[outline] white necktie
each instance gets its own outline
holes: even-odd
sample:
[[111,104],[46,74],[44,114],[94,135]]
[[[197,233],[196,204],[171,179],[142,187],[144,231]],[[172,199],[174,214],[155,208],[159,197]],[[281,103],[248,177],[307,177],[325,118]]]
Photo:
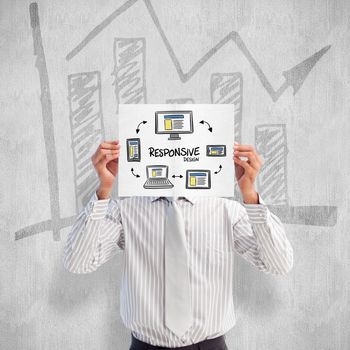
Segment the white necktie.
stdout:
[[169,203],[168,208],[165,226],[165,291],[165,325],[178,336],[181,337],[191,325],[193,321],[192,315],[191,296],[188,261],[188,255],[187,242],[185,234],[185,227],[183,217],[178,205],[173,197],[167,197]]

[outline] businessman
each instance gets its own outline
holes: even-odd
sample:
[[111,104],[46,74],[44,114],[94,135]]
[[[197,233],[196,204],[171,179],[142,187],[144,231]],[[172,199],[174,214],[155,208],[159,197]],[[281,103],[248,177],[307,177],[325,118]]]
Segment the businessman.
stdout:
[[242,203],[228,198],[191,196],[181,197],[143,197],[111,198],[112,187],[117,176],[120,145],[118,139],[101,143],[91,159],[101,183],[78,216],[68,236],[64,249],[64,267],[72,273],[89,273],[94,271],[122,249],[123,256],[120,297],[120,311],[123,323],[131,332],[131,345],[129,350],[154,349],[169,349],[228,350],[224,335],[237,323],[233,301],[233,283],[234,257],[238,254],[254,267],[267,274],[286,275],[293,267],[293,250],[280,219],[268,209],[260,195],[255,191],[255,181],[263,162],[261,157],[252,146],[235,143],[232,163],[242,197]]

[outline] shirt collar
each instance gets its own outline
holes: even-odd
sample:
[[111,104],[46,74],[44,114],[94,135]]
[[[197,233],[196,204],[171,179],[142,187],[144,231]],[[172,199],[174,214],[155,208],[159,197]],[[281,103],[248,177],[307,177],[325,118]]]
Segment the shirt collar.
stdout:
[[[180,196],[178,197],[183,198],[188,201],[193,205],[195,203],[196,199],[196,197],[194,196]],[[148,197],[149,199],[152,203],[161,199],[166,199],[166,197],[164,196],[152,196]]]

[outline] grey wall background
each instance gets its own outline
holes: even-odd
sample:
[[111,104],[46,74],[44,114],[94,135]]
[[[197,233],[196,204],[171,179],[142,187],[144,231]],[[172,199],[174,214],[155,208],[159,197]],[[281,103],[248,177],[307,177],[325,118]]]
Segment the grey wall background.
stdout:
[[202,103],[234,103],[236,107],[236,137],[243,142],[255,145],[266,160],[257,188],[286,225],[288,236],[295,250],[295,265],[288,277],[265,276],[237,257],[234,298],[238,322],[226,337],[230,349],[345,349],[350,347],[349,330],[350,251],[349,218],[349,92],[350,4],[347,0],[241,1],[152,1],[148,0],[42,1],[37,2],[2,0],[0,4],[0,104],[1,118],[0,139],[1,149],[0,226],[1,232],[0,349],[128,349],[131,334],[124,328],[119,315],[119,287],[122,252],[91,275],[73,275],[64,270],[62,263],[63,245],[74,219],[97,186],[97,179],[90,164],[90,156],[102,139],[117,138],[117,103],[160,103],[176,101]]

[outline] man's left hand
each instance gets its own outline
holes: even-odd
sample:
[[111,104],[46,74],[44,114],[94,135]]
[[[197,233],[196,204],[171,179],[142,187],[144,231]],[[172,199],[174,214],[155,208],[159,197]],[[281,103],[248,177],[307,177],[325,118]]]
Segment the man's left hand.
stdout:
[[[249,204],[258,204],[258,194],[255,189],[255,180],[263,164],[263,161],[261,157],[256,151],[254,147],[250,145],[246,145],[235,143],[234,148],[234,154],[233,159],[235,163],[235,170],[236,176],[240,190],[242,194],[244,203]],[[248,160],[241,160],[240,157],[246,157]]]

